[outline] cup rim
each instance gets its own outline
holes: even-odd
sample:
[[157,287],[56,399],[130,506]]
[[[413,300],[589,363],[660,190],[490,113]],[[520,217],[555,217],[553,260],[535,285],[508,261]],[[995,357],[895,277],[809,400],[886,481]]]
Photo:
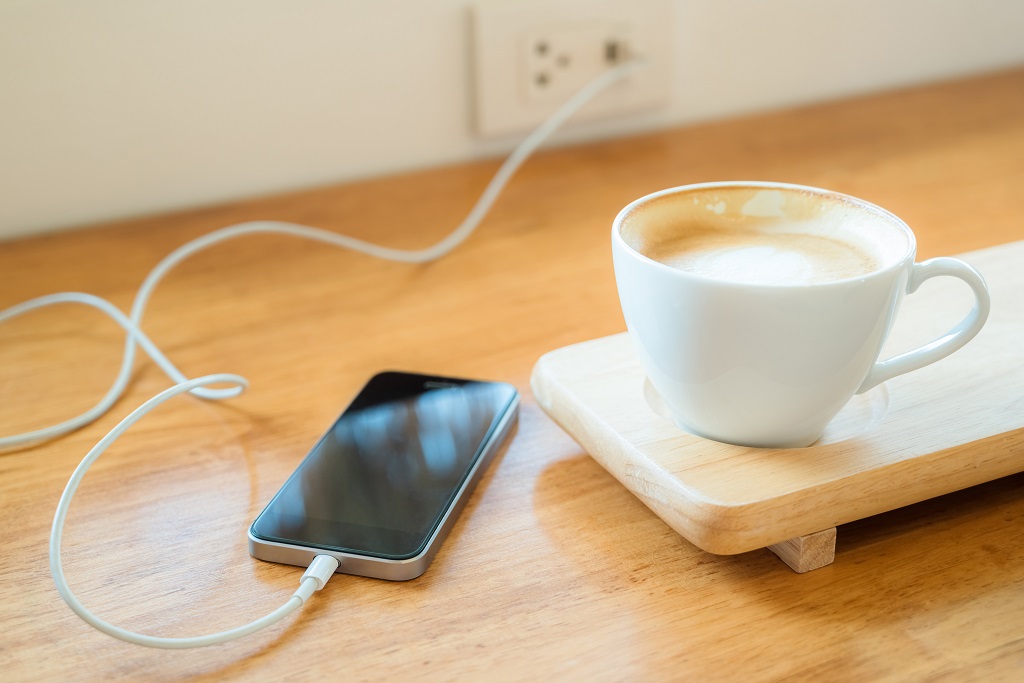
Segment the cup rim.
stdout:
[[[854,196],[818,187],[789,183],[766,181],[714,181],[671,187],[647,194],[629,203],[618,213],[613,222],[612,233],[613,246],[638,259],[655,267],[669,272],[678,277],[723,286],[732,286],[746,288],[771,288],[775,289],[825,287],[860,281],[885,274],[903,267],[909,259],[912,263],[916,255],[916,239],[913,232],[905,222],[893,213],[877,205]],[[746,283],[714,278],[681,270],[652,259],[631,247],[621,235],[621,227],[626,216],[638,207],[661,197],[715,188],[762,188],[806,192],[846,202],[880,216],[904,232],[907,239],[907,248],[903,255],[885,267],[864,274],[819,283]]]

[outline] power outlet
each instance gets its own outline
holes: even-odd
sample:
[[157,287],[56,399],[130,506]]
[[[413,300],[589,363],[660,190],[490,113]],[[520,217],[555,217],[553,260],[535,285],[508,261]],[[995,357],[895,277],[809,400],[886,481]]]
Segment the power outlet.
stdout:
[[628,3],[617,0],[483,0],[472,7],[476,128],[479,135],[486,137],[522,132],[538,125],[563,101],[602,72],[634,56],[644,57],[645,67],[597,96],[574,116],[574,120],[607,118],[666,105],[670,89],[671,13],[667,0],[632,0]]

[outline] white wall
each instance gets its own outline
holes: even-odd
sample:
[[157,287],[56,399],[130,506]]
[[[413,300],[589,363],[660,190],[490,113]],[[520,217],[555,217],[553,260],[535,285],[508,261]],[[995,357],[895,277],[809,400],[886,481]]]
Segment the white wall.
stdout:
[[[0,9],[0,237],[9,236],[494,155],[509,149],[514,140],[478,141],[471,132],[467,0],[5,0]],[[944,78],[1024,63],[1024,1],[1010,0],[674,0],[674,89],[668,109],[610,124],[586,124],[562,136],[562,142],[647,129]]]

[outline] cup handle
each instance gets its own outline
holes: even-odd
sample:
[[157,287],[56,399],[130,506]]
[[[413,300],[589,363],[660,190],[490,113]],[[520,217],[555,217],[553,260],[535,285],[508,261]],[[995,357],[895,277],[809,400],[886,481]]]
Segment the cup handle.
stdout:
[[913,265],[907,285],[907,294],[913,294],[925,280],[939,276],[952,276],[961,279],[971,287],[976,300],[970,312],[961,321],[942,337],[920,347],[884,361],[876,362],[856,393],[860,394],[893,377],[919,369],[949,355],[962,347],[975,337],[986,321],[990,310],[990,298],[986,283],[980,273],[967,263],[953,258],[941,257],[932,259]]

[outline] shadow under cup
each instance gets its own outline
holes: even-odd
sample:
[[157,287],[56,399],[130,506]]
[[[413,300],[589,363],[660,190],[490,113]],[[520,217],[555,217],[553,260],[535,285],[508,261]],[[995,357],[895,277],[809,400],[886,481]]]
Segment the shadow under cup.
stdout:
[[647,377],[681,427],[697,435],[734,444],[775,448],[809,446],[821,436],[827,424],[863,385],[875,363],[907,286],[915,255],[914,235],[898,217],[870,203],[821,189],[771,183],[740,182],[703,184],[665,190],[639,199],[621,211],[613,225],[613,258],[619,295],[627,327]]

